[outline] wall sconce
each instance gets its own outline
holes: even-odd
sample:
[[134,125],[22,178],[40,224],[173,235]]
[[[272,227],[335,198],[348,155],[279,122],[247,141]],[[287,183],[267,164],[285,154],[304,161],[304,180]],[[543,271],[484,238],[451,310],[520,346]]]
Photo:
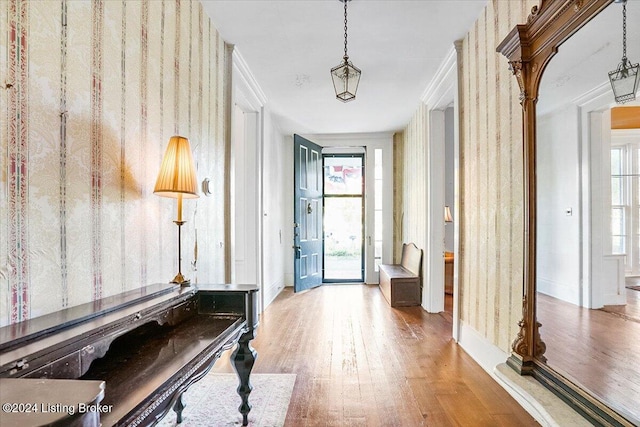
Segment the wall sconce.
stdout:
[[451,211],[449,206],[445,206],[444,209],[444,217],[445,223],[449,223],[453,222],[453,217],[452,219]]
[[195,166],[189,142],[187,138],[180,136],[174,136],[170,138],[169,143],[165,152],[154,190],[154,194],[163,197],[175,198],[178,200],[177,211],[177,220],[173,222],[178,226],[178,273],[170,283],[175,283],[184,286],[189,285],[189,280],[184,277],[181,272],[181,227],[186,221],[182,221],[182,198],[198,198],[196,173]]
[[210,179],[208,178],[206,178],[202,181],[201,186],[202,192],[205,196],[209,196],[212,194],[211,183]]

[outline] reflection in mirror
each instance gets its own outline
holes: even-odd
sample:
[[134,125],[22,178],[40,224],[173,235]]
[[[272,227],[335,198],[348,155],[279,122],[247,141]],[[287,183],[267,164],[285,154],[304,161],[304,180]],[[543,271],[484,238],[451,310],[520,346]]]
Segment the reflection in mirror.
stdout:
[[[619,63],[622,49],[622,5],[613,3],[562,45],[542,76],[537,107],[537,245],[536,260],[537,292],[537,318],[542,325],[540,333],[547,347],[545,355],[549,366],[580,386],[635,423],[640,423],[640,372],[638,361],[640,354],[640,289],[632,286],[640,284],[640,264],[640,123],[640,102],[625,104],[623,112],[628,128],[612,130],[612,108],[616,106],[607,73]],[[627,4],[627,56],[635,62],[640,58],[640,0],[629,0]]]

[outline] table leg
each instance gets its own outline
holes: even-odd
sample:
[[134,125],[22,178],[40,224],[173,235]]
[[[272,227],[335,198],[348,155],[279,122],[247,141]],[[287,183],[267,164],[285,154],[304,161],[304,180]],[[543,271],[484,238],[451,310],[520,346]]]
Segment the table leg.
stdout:
[[182,412],[185,407],[184,403],[183,402],[183,394],[181,393],[178,398],[173,408],[173,409],[176,414],[177,418],[176,420],[179,425],[182,421]]
[[250,346],[250,342],[254,337],[254,332],[252,330],[242,334],[239,340],[236,348],[233,352],[231,356],[234,366],[239,378],[240,383],[237,390],[242,400],[239,410],[243,417],[243,426],[248,426],[248,414],[251,410],[251,406],[248,401],[248,397],[252,390],[250,382],[250,374],[257,356],[257,352]]

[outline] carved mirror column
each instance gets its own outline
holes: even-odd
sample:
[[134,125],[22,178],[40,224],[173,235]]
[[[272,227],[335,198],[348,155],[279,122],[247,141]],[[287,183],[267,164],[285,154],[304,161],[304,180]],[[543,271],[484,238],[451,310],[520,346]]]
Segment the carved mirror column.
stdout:
[[596,425],[632,425],[627,419],[562,376],[547,365],[545,354],[546,346],[541,337],[540,330],[542,326],[537,320],[536,309],[537,305],[536,254],[537,221],[536,138],[537,121],[536,108],[542,76],[547,65],[557,52],[558,47],[610,4],[614,0],[541,0],[539,6],[534,7],[526,23],[515,27],[496,49],[507,57],[510,69],[516,78],[519,86],[523,118],[524,193],[524,284],[522,308],[523,314],[519,323],[520,329],[512,345],[512,353],[507,362],[513,368],[521,374],[530,374],[561,397]]

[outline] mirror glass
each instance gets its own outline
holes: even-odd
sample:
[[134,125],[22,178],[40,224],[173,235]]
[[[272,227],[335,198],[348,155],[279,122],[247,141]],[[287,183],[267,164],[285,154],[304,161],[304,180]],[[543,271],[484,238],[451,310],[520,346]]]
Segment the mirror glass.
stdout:
[[[640,291],[640,269],[640,128],[612,130],[612,108],[616,106],[608,77],[609,72],[616,69],[622,58],[622,4],[613,3],[562,45],[543,73],[537,105],[537,251],[536,255],[537,297],[537,317],[541,325],[540,334],[547,347],[545,355],[549,366],[635,423],[640,424]],[[634,64],[640,61],[640,0],[628,0],[627,5],[627,56]],[[624,104],[625,112],[640,117],[640,101]]]

